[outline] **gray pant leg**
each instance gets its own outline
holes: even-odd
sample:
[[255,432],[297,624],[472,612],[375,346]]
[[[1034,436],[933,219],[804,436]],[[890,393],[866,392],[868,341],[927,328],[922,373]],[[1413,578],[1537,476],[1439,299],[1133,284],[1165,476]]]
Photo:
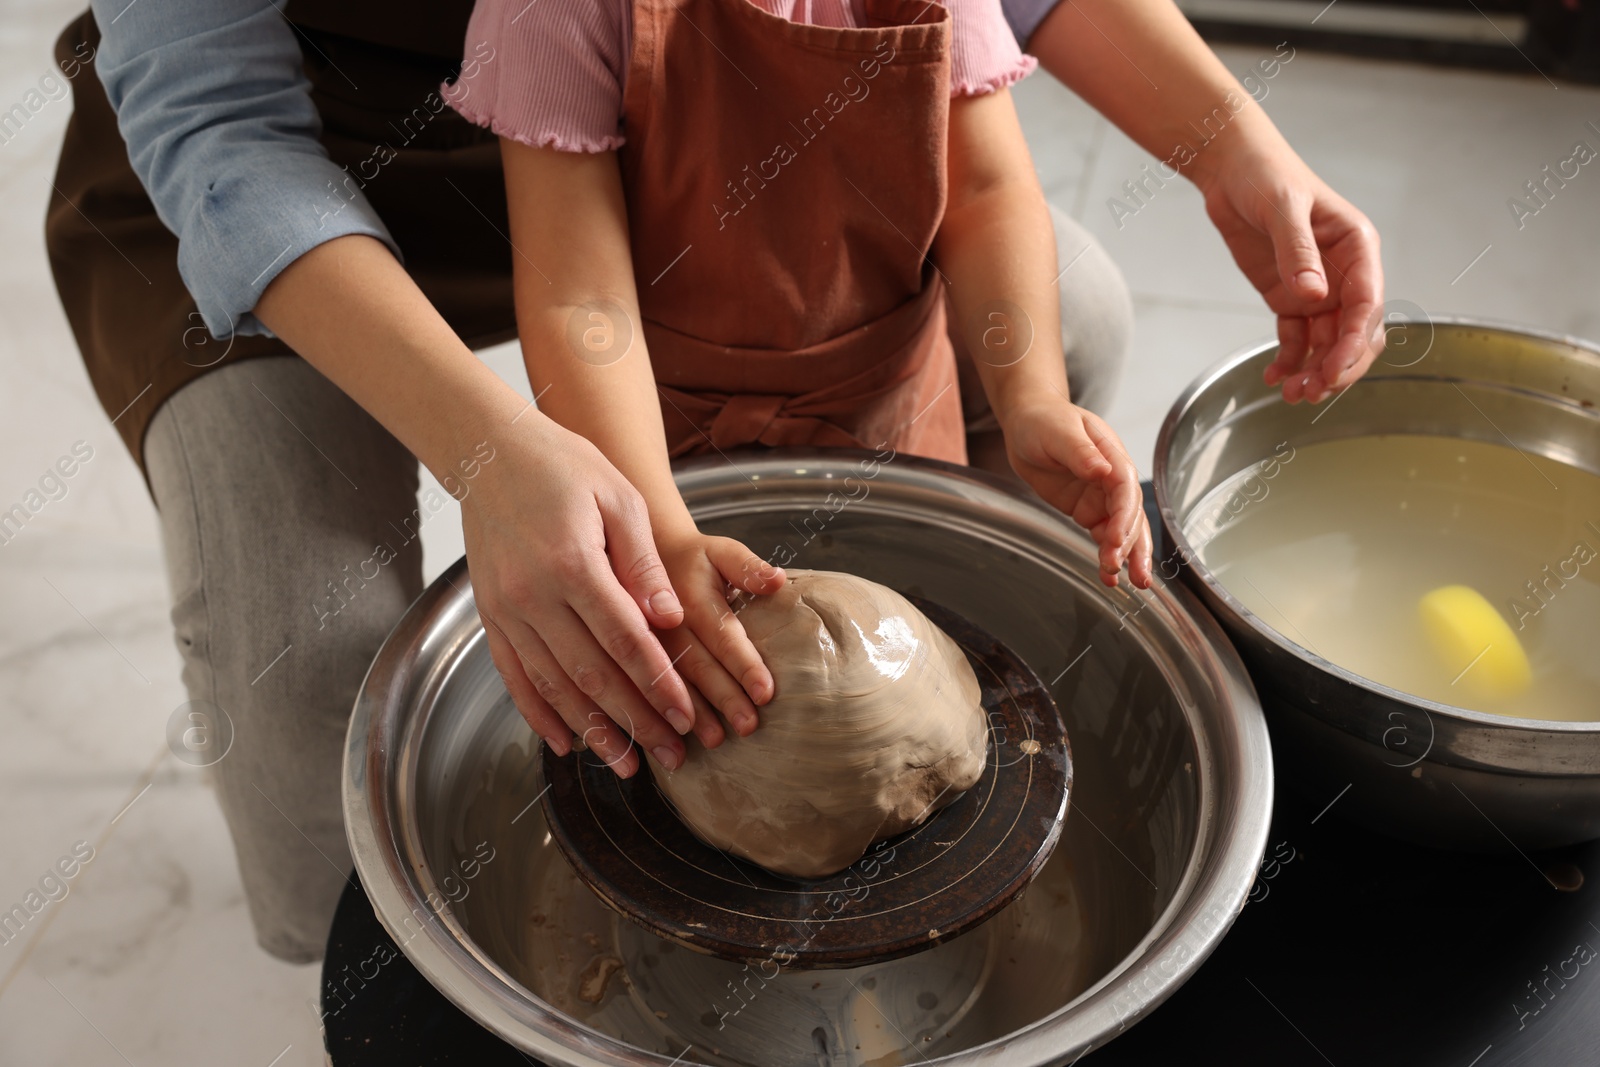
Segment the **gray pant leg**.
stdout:
[[[1101,415],[1109,408],[1128,360],[1133,321],[1132,300],[1121,272],[1102,246],[1087,230],[1051,204],[1057,247],[1062,344],[1072,399],[1077,405]],[[970,465],[1006,476],[1012,475],[997,421],[990,408],[968,351],[957,330],[952,330],[967,429]]]
[[310,365],[288,357],[252,359],[215,370],[177,393],[159,409],[149,429],[145,455],[160,518],[184,682],[191,700],[219,705],[233,726],[233,744],[209,771],[233,839],[257,940],[270,954],[296,963],[321,959],[336,904],[351,868],[340,803],[341,763],[346,729],[356,691],[380,643],[422,587],[415,459],[386,431]]
[[1060,270],[1065,270],[1058,283],[1063,341],[1070,388],[1074,403],[1101,416],[1109,409],[1128,361],[1134,314],[1131,296],[1122,273],[1101,244],[1087,230],[1053,205],[1049,206],[1054,224]]

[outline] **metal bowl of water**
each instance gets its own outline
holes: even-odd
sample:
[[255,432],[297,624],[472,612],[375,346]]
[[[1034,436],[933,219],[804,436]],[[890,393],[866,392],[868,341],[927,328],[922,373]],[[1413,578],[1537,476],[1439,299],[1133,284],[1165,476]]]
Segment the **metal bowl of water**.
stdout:
[[1478,851],[1548,848],[1600,837],[1600,722],[1541,721],[1469,710],[1421,698],[1369,680],[1310,651],[1252,612],[1203,562],[1192,531],[1202,503],[1282,447],[1377,435],[1430,435],[1505,445],[1600,475],[1600,348],[1583,341],[1468,320],[1391,320],[1386,351],[1363,379],[1322,405],[1286,405],[1261,377],[1278,350],[1273,342],[1243,350],[1206,371],[1176,401],[1158,435],[1153,479],[1168,551],[1158,567],[1165,577],[1182,576],[1226,629],[1249,669],[1269,718],[1278,769],[1307,797],[1382,832],[1429,845]]
[[1273,777],[1265,724],[1240,660],[1191,594],[1176,583],[1148,594],[1101,588],[1093,543],[1059,516],[984,476],[935,462],[848,453],[774,453],[682,467],[678,482],[703,529],[741,538],[756,551],[793,566],[849,570],[944,605],[1008,643],[1050,685],[1072,738],[1076,783],[1060,846],[1024,895],[985,924],[928,950],[890,963],[823,972],[724,962],[654,936],[609,911],[557,852],[541,815],[537,741],[514,710],[488,656],[464,565],[458,564],[425,592],[389,637],[366,678],[350,727],[345,766],[345,815],[356,865],[379,918],[419,971],[477,1021],[532,1057],[565,1067],[691,1064],[796,1067],[919,1064],[1006,1067],[1068,1064],[1145,1016],[1192,974],[1237,917],[1255,878],[1270,821]]

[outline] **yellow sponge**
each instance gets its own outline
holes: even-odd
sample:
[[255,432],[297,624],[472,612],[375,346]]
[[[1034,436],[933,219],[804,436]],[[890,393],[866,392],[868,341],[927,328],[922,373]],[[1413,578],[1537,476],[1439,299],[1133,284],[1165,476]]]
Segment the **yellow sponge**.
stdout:
[[1455,687],[1468,694],[1497,701],[1524,692],[1531,682],[1531,670],[1525,651],[1507,622],[1477,590],[1464,585],[1450,585],[1428,592],[1419,602],[1420,619],[1441,664],[1456,677]]

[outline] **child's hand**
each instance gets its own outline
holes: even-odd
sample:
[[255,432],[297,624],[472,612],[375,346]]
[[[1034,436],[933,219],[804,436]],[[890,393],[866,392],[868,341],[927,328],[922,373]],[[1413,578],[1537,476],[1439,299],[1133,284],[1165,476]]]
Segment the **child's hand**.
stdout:
[[[716,708],[740,736],[748,736],[757,726],[756,706],[772,700],[774,681],[736,616],[738,607],[749,594],[770,594],[781,588],[786,579],[783,571],[769,564],[735,539],[703,535],[691,528],[685,533],[657,536],[657,548],[683,609],[682,624],[657,633],[681,676],[691,682],[691,697],[702,697]],[[726,737],[715,715],[697,699],[694,733],[708,747],[718,746]]]
[[1014,469],[1042,498],[1088,530],[1099,545],[1102,582],[1115,587],[1121,567],[1126,561],[1133,584],[1146,589],[1152,585],[1152,542],[1137,471],[1119,439],[1099,417],[1075,405],[1062,396],[1052,394],[1009,410],[1002,424],[1008,457]]

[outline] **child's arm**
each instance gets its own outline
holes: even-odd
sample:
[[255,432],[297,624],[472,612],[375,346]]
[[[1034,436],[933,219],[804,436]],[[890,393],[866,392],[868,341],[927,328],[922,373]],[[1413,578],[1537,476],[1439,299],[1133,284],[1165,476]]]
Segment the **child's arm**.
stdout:
[[[1099,545],[1103,581],[1113,586],[1125,561],[1136,586],[1151,585],[1151,534],[1144,514],[1137,470],[1119,439],[1098,417],[1071,403],[1060,340],[1057,258],[1051,220],[1008,92],[1002,89],[990,94],[953,98],[950,111],[948,161],[948,207],[934,247],[935,260],[949,281],[956,328],[966,340],[994,412],[1000,422],[1013,468],[1047,501],[1090,531]],[[1012,362],[1011,347],[995,348],[996,331],[1026,331],[1031,323],[1032,344],[1024,356]],[[1017,324],[1013,309],[1019,309],[1025,320]]]
[[[725,582],[756,594],[776,591],[785,577],[735,540],[701,535],[677,491],[671,473],[654,377],[641,329],[622,186],[615,152],[575,153],[532,147],[502,138],[513,256],[516,313],[527,372],[541,411],[594,444],[644,496],[659,553],[683,608],[681,623],[659,635],[680,670],[743,736],[756,727],[755,702],[764,703],[772,697],[773,680],[726,601]],[[708,747],[721,743],[724,735],[715,717],[701,708],[695,719],[695,732]],[[624,574],[632,561],[617,560]]]

